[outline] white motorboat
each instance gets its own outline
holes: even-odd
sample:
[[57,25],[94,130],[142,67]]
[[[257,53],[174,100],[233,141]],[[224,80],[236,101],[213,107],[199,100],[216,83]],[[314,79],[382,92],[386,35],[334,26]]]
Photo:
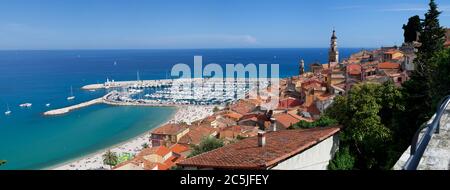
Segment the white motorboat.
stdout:
[[7,112],[6,110],[5,115],[10,115],[11,113],[10,108],[9,110],[9,105],[7,103]]
[[30,107],[33,105],[30,103],[24,103],[19,105],[21,107]]
[[50,107],[50,105],[52,104],[48,103],[44,106],[49,107]]
[[73,90],[71,85],[71,92],[69,97],[67,97],[67,100],[71,100],[75,99],[75,96],[73,96]]

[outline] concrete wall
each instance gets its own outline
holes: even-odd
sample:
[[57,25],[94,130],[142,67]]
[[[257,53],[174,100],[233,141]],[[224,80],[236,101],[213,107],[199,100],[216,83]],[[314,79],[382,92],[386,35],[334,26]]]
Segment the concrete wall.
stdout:
[[326,170],[330,160],[334,157],[334,155],[338,149],[339,145],[339,139],[337,134],[332,136],[307,150],[280,163],[276,166],[270,169],[277,170]]
[[405,57],[402,67],[403,65],[403,69],[407,71],[413,71],[415,69],[414,64],[413,62],[416,57],[415,53],[410,55],[405,55]]
[[334,101],[334,97],[331,98],[326,100],[320,101],[316,101],[316,106],[321,113],[323,113]]

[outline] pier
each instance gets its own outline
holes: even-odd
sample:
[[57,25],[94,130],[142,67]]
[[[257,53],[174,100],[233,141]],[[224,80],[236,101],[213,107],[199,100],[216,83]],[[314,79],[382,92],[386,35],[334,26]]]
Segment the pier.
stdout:
[[82,108],[101,103],[103,103],[103,97],[99,98],[85,102],[75,105],[63,108],[52,110],[48,111],[44,113],[45,116],[60,115],[65,114],[73,110]]

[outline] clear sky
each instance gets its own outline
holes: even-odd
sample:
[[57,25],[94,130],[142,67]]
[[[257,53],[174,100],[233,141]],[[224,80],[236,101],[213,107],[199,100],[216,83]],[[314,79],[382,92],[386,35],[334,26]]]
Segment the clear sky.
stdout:
[[[300,47],[327,47],[332,28],[336,28],[340,47],[375,47],[400,44],[403,39],[401,27],[411,15],[419,14],[422,18],[427,8],[428,0],[300,0],[106,0],[0,0],[0,49],[124,49],[167,48],[243,48]],[[442,25],[450,27],[450,0],[436,0],[443,12],[440,19]]]

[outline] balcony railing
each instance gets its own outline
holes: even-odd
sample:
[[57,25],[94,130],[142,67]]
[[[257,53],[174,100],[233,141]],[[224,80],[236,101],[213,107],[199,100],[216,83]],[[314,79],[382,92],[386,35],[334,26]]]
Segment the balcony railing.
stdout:
[[[441,118],[446,110],[450,103],[450,94],[442,99],[437,109],[436,114],[432,118],[431,122],[427,122],[418,129],[413,138],[410,151],[410,156],[403,168],[405,170],[416,170],[423,155],[434,133],[438,134],[440,130],[440,124]],[[422,135],[420,141],[419,138],[421,131],[426,128],[426,132]]]

